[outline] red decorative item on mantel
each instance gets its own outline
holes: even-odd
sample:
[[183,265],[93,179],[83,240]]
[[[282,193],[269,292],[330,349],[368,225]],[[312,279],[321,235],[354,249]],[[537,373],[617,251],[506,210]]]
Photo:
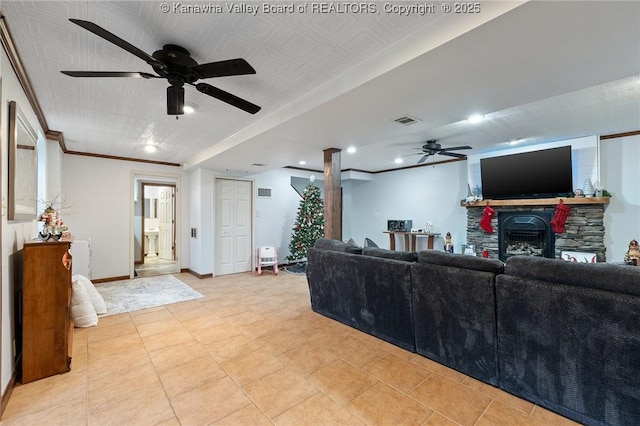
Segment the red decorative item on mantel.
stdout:
[[566,220],[568,216],[571,209],[568,205],[564,204],[561,199],[559,203],[556,207],[555,211],[554,216],[550,222],[551,226],[555,233],[559,234],[564,233],[565,229]]
[[493,228],[491,224],[492,219],[496,214],[495,210],[490,207],[488,203],[487,204],[483,211],[482,217],[479,223],[480,227],[485,231],[491,233],[493,232]]

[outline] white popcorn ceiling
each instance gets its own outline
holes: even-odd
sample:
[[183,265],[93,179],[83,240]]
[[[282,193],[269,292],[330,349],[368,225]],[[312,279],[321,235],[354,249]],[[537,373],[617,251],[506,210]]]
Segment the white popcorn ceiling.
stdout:
[[[473,145],[473,153],[502,146],[514,138],[531,144],[595,134],[606,134],[640,130],[640,2],[573,1],[565,2],[482,2],[480,15],[434,13],[406,16],[383,12],[384,2],[375,2],[380,13],[328,13],[258,14],[227,13],[226,2],[187,2],[183,4],[220,4],[224,13],[162,13],[158,1],[1,1],[0,6],[50,129],[63,132],[68,150],[186,164],[187,168],[203,167],[235,175],[244,175],[284,166],[297,166],[299,160],[307,160],[305,167],[322,170],[322,149],[358,147],[357,154],[342,154],[342,167],[374,171],[395,168],[394,157],[412,154],[425,140],[436,139],[444,146]],[[60,70],[152,71],[148,65],[136,57],[72,23],[67,18],[90,20],[150,54],[168,43],[185,46],[199,63],[243,57],[257,70],[257,74],[203,80],[263,107],[255,116],[186,87],[185,102],[198,105],[197,113],[176,118],[166,114],[166,80],[73,78],[61,74]],[[476,126],[463,121],[472,113],[484,113],[487,119]],[[421,120],[407,127],[393,121],[405,114]],[[145,153],[141,147],[150,140],[160,148],[155,154]],[[419,155],[405,157],[405,166],[417,162]],[[452,158],[435,155],[428,162]]]

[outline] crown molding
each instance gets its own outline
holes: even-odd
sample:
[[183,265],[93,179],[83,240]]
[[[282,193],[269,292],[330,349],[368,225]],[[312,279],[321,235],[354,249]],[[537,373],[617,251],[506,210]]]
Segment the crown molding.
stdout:
[[50,140],[58,142],[63,154],[81,155],[108,159],[129,161],[180,167],[183,165],[177,163],[149,160],[82,152],[68,150],[65,143],[63,132],[50,129],[47,122],[44,114],[40,106],[30,80],[18,53],[4,15],[0,14],[0,41],[8,57],[12,67],[27,98],[31,106],[34,111],[46,138]]
[[626,132],[600,136],[600,141],[605,140],[618,138],[625,137],[640,135],[640,130],[635,130],[637,131],[632,131]]
[[5,16],[0,16],[0,40],[13,69],[16,74],[20,84],[26,95],[28,100],[38,119],[40,126],[45,133],[50,132],[46,119],[37,99],[29,78],[18,53],[12,38],[6,21]]

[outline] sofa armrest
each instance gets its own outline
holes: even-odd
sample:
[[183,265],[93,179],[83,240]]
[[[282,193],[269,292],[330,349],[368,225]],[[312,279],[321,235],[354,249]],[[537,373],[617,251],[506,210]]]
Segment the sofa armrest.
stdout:
[[640,316],[640,297],[589,288],[572,286],[502,274],[496,277],[498,354],[501,388],[585,424],[598,424],[619,425],[636,424],[640,416],[640,394],[638,382],[640,375],[640,328],[637,321]]

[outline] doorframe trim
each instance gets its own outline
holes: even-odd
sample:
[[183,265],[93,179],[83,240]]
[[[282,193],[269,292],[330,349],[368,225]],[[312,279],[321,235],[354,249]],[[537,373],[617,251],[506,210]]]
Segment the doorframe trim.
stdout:
[[[173,208],[173,215],[174,219],[173,224],[173,236],[174,240],[173,255],[173,261],[177,256],[177,220],[176,216],[177,204],[177,185],[174,183],[159,182],[140,180],[141,188],[141,196],[144,201],[145,190],[145,186],[165,187],[169,187],[173,188],[174,195]],[[146,239],[142,238],[141,249],[141,263],[144,264],[145,240]],[[144,231],[145,208],[143,201],[141,207],[142,228]]]
[[[132,170],[130,174],[130,211],[129,215],[130,219],[129,243],[129,266],[130,264],[129,277],[132,278],[135,276],[135,246],[134,242],[135,236],[135,204],[136,196],[141,197],[142,193],[138,194],[137,182],[147,184],[151,183],[164,184],[159,186],[175,186],[175,237],[175,255],[178,268],[181,269],[182,260],[182,256],[180,255],[182,218],[181,215],[181,195],[182,191],[180,174],[176,174],[136,170]],[[140,186],[140,193],[142,188]]]

